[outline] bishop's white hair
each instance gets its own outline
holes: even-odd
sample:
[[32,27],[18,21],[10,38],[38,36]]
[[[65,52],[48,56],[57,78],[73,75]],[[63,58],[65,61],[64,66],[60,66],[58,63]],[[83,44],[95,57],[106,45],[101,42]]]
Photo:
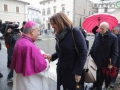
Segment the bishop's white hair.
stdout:
[[36,28],[40,26],[36,23],[35,25],[29,28],[24,28],[23,33],[28,33],[32,30],[36,29]]
[[107,22],[103,22],[99,25],[102,26],[103,25],[107,27],[108,28],[109,28],[109,24]]

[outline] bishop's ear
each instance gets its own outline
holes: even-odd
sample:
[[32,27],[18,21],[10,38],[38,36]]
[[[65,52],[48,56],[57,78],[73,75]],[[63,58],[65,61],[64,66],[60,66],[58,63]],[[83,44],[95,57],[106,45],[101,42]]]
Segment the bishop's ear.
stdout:
[[34,30],[32,30],[29,32],[33,35],[34,34]]

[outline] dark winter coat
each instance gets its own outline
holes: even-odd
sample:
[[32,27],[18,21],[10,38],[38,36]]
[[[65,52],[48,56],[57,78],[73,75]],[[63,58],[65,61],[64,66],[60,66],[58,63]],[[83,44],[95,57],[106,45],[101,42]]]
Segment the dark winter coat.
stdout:
[[6,39],[5,42],[8,46],[7,50],[8,56],[12,56],[13,51],[14,47],[14,46],[16,42],[19,37],[20,36],[16,33],[11,33],[6,35]]
[[96,30],[100,27],[96,26],[92,29],[92,33],[95,34],[98,32]]
[[[116,62],[116,66],[119,67],[120,67],[120,33],[117,35],[118,39],[118,44],[119,52],[118,57]],[[96,30],[100,27],[96,26],[92,29],[92,31],[95,35],[97,32]]]
[[98,32],[96,30],[100,27],[96,26],[92,29],[92,33],[96,34]]
[[100,33],[96,33],[95,39],[92,47],[90,51],[90,53],[96,64],[98,68],[102,68],[103,67],[108,66],[109,62],[109,58],[113,59],[112,60],[112,63],[114,66],[118,57],[118,40],[117,36],[113,34],[109,31],[108,30],[104,36],[103,37]]
[[[87,47],[86,42],[84,38],[84,37],[79,29],[74,27],[73,29],[68,29],[66,36],[58,42],[57,40],[56,43],[56,54],[55,52],[52,56],[52,61],[56,60],[58,57],[57,72],[57,90],[60,90],[60,85],[62,85],[66,88],[70,90],[77,90],[75,89],[76,85],[75,78],[75,74],[81,76],[82,74],[83,68],[86,60],[87,54]],[[79,52],[79,55],[78,55],[76,50],[75,47],[72,36],[72,30],[73,30],[75,41],[76,44]]]
[[89,40],[85,39],[86,41],[87,48],[89,51]]
[[119,67],[120,67],[120,31],[117,36],[118,38],[118,46],[119,50],[118,53],[119,51],[118,57],[116,62],[116,66]]

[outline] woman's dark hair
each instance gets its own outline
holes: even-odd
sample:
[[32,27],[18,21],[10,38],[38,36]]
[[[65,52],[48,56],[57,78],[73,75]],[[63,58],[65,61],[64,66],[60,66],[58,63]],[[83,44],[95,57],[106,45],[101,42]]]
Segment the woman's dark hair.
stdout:
[[85,38],[87,37],[87,33],[80,27],[79,29],[80,29],[82,33]]

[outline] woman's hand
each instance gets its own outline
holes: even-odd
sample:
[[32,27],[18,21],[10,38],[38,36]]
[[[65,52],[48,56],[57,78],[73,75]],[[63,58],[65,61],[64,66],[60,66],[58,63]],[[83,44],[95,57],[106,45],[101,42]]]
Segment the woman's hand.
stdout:
[[78,82],[81,80],[81,76],[77,75],[75,75],[75,81]]
[[98,28],[100,25],[100,19],[98,19]]

